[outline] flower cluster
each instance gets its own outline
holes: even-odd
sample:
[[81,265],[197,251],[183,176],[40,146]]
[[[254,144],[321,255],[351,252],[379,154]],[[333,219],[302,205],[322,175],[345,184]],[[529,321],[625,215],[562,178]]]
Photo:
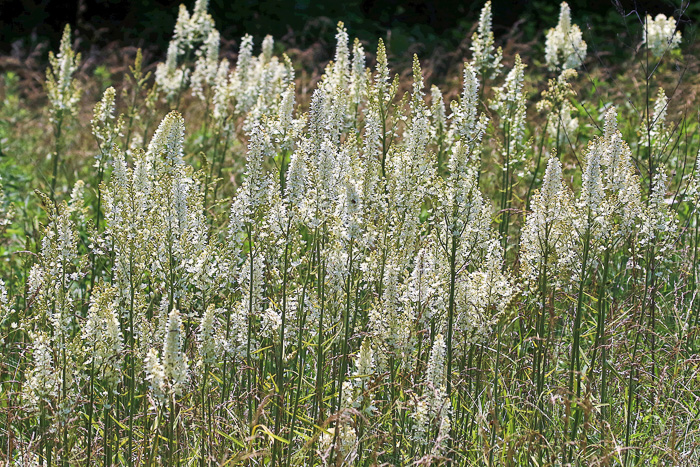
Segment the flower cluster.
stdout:
[[650,14],[645,17],[645,21],[643,35],[643,43],[647,45],[653,56],[657,58],[662,57],[665,53],[674,51],[680,45],[682,38],[682,34],[678,29],[676,21],[673,17],[669,17],[660,13],[653,18]]
[[488,75],[494,79],[500,72],[503,53],[501,48],[496,49],[494,45],[494,36],[492,30],[492,22],[491,1],[489,0],[485,4],[481,11],[477,32],[472,35],[472,43],[470,47],[473,54],[472,67],[479,73],[483,75]]
[[[201,85],[203,81],[212,81],[215,73],[219,46],[219,33],[214,27],[214,20],[208,12],[208,0],[197,0],[191,15],[185,6],[181,4],[172,39],[169,45],[166,62],[157,64],[155,75],[156,84],[164,91],[167,99],[171,100],[180,95],[186,86],[191,74],[189,61],[195,57],[199,57],[192,77],[194,87],[201,95]],[[182,63],[179,57],[183,57]]]
[[70,26],[66,25],[62,37],[58,54],[49,53],[50,66],[46,71],[46,89],[50,104],[50,112],[52,121],[60,121],[66,116],[74,114],[77,110],[77,106],[81,93],[79,85],[74,76],[80,63],[81,55],[72,49],[71,40],[71,31]]
[[571,12],[570,8],[566,2],[562,2],[560,12],[559,21],[556,27],[549,30],[546,37],[545,50],[545,56],[546,62],[551,70],[561,69],[578,68],[583,62],[585,58],[587,49],[587,45],[582,37],[582,33],[579,27],[571,22]]

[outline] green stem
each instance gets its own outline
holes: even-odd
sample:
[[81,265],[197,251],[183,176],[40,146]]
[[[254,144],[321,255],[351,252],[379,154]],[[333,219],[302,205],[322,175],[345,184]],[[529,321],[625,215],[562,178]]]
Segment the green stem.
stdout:
[[[346,375],[348,363],[349,343],[351,327],[350,324],[350,315],[352,300],[352,281],[354,254],[354,238],[350,238],[349,253],[348,276],[346,284],[346,307],[344,317],[344,338],[342,343],[341,366],[338,381],[338,389],[339,393],[338,402],[338,411],[340,411],[342,404],[342,387]],[[340,432],[336,429],[336,433]]]
[[[92,445],[92,422],[94,402],[94,374],[95,360],[93,356],[90,367],[90,382],[89,397],[88,414],[87,429],[88,433],[87,438],[87,454],[86,465],[91,465]],[[95,345],[93,342],[93,355],[94,353]]]
[[[280,341],[277,362],[277,382],[278,397],[276,409],[275,424],[275,432],[279,436],[281,427],[283,423],[284,412],[282,408],[285,404],[285,388],[283,364],[284,364],[285,340],[286,312],[287,304],[287,284],[289,264],[289,236],[291,225],[291,215],[288,220],[285,239],[284,258],[284,265],[282,289],[282,308],[280,330]],[[275,465],[277,453],[280,448],[279,440],[275,438],[273,448],[272,465]]]
[[57,179],[59,162],[61,150],[62,136],[62,128],[63,118],[62,113],[63,112],[59,111],[56,120],[56,125],[54,129],[55,148],[53,160],[53,167],[52,174],[50,198],[52,202],[56,203],[55,191]]
[[493,409],[494,411],[493,424],[491,428],[491,439],[489,457],[489,465],[493,465],[493,457],[495,449],[495,445],[496,433],[500,425],[498,408],[499,410],[499,400],[498,396],[499,392],[499,372],[501,351],[502,331],[499,326],[497,330],[497,336],[498,334],[496,361],[494,369],[493,389],[494,405]]
[[[583,311],[583,306],[584,286],[586,281],[588,262],[590,247],[590,227],[587,227],[586,233],[584,239],[584,244],[583,257],[581,267],[576,311],[573,329],[573,340],[571,354],[571,361],[569,371],[569,392],[571,396],[571,406],[577,405],[574,409],[575,413],[570,439],[574,443],[577,433],[578,426],[580,419],[581,409],[578,405],[578,400],[581,395],[580,353],[580,330]],[[569,461],[571,461],[572,451],[569,449]],[[576,390],[576,400],[574,400],[574,387]],[[591,216],[589,211],[589,224],[590,226]],[[578,375],[574,378],[575,370]]]

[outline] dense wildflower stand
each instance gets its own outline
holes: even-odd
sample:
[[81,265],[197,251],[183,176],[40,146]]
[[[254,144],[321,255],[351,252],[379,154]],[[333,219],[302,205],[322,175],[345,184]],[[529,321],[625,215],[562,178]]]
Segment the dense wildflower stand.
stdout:
[[[448,89],[426,88],[423,69],[416,55],[407,92],[391,69],[382,39],[373,60],[339,23],[335,55],[305,99],[299,91],[294,63],[268,35],[258,56],[252,36],[242,38],[235,64],[220,55],[221,38],[205,0],[197,0],[192,12],[181,5],[171,44],[152,74],[144,72],[140,51],[123,86],[107,87],[93,109],[89,159],[76,164],[69,147],[88,126],[74,124],[81,103],[80,56],[73,49],[68,26],[47,71],[48,115],[53,129],[49,172],[35,194],[45,212],[28,223],[2,196],[0,227],[9,247],[31,258],[0,280],[0,330],[3,358],[2,460],[10,465],[476,465],[581,465],[698,464],[698,304],[696,293],[698,230],[697,122],[676,119],[671,88],[648,91],[655,73],[647,73],[646,101],[633,111],[623,102],[590,103],[580,90],[589,47],[567,4],[562,2],[559,23],[547,33],[542,56],[506,55],[493,35],[490,1],[483,7],[461,75],[461,91],[447,103]],[[646,16],[638,52],[660,64],[671,55],[680,60],[681,33],[674,18]]]

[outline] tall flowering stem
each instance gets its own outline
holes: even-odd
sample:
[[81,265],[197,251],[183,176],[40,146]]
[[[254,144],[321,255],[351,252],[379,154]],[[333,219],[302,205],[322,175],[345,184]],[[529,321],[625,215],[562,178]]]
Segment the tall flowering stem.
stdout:
[[516,54],[514,66],[507,76],[504,85],[496,90],[491,106],[500,115],[502,131],[502,155],[503,161],[502,166],[500,211],[501,219],[499,225],[499,230],[503,247],[507,252],[510,232],[510,222],[513,199],[513,189],[515,182],[515,169],[525,156],[524,144],[526,109],[526,100],[524,92],[524,72],[526,65],[522,63],[520,56]]
[[77,82],[74,77],[80,62],[80,53],[76,54],[71,45],[71,31],[70,26],[66,25],[62,37],[58,54],[49,53],[50,66],[46,71],[46,80],[45,87],[50,101],[50,117],[54,130],[55,149],[52,156],[53,164],[50,197],[55,202],[55,192],[59,166],[63,148],[63,127],[66,118],[75,114],[81,92]]

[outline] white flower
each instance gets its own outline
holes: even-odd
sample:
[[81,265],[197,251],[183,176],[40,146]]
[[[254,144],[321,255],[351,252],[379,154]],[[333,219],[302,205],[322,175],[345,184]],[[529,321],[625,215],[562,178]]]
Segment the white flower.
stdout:
[[198,52],[200,55],[195,64],[195,68],[190,81],[190,85],[193,95],[205,101],[204,86],[212,86],[216,78],[219,66],[218,62],[220,38],[219,32],[214,28],[209,34],[202,47]]
[[582,212],[581,220],[583,223],[581,231],[584,231],[591,226],[598,214],[598,210],[603,200],[604,195],[603,184],[603,180],[601,172],[601,145],[592,142],[588,145],[586,164],[582,175],[581,192],[578,203],[578,207]]
[[645,25],[643,33],[643,43],[647,45],[653,56],[657,58],[663,56],[666,52],[670,52],[676,49],[680,44],[682,37],[681,33],[677,28],[676,20],[672,17],[667,17],[663,14],[658,14],[653,20],[650,14],[645,17]]
[[70,26],[66,25],[63,34],[59,49],[59,53],[55,56],[53,52],[49,52],[49,57],[50,67],[47,69],[46,84],[45,84],[51,106],[50,111],[51,118],[54,122],[66,115],[75,113],[80,96],[80,91],[78,85],[73,76],[77,69],[80,62],[80,54],[76,54],[71,45],[71,33]]
[[451,105],[452,115],[452,129],[455,134],[463,139],[465,144],[472,141],[477,135],[478,130],[477,109],[479,98],[478,94],[479,82],[474,67],[470,64],[465,62],[463,74],[463,89],[460,101],[453,101]]
[[169,162],[171,166],[183,164],[184,144],[184,135],[185,131],[184,120],[181,114],[176,111],[172,111],[163,119],[148,146],[146,156],[150,162],[164,158]]
[[222,310],[216,308],[210,304],[201,319],[198,338],[199,350],[202,360],[206,363],[214,363],[218,353],[218,348],[215,335],[216,331],[217,321],[216,314]]
[[374,357],[371,345],[371,337],[365,337],[362,343],[358,354],[355,360],[355,365],[356,369],[355,374],[356,377],[366,377],[374,373]]
[[445,363],[446,345],[442,334],[438,334],[435,338],[430,354],[425,379],[429,386],[434,389],[442,387],[446,381]]
[[364,49],[358,39],[354,40],[352,56],[353,55],[350,80],[350,88],[353,99],[353,103],[357,106],[359,106],[365,94],[366,88],[368,84],[367,76],[365,72],[365,54]]
[[82,335],[85,349],[94,364],[96,371],[101,371],[106,381],[111,385],[115,385],[120,375],[120,362],[122,357],[123,343],[115,300],[116,290],[103,284],[99,284],[91,295],[91,301],[86,323],[82,331]]
[[485,4],[481,11],[478,29],[472,36],[472,43],[470,47],[473,54],[473,58],[471,63],[476,73],[487,74],[490,78],[494,78],[500,73],[502,56],[502,51],[500,47],[496,50],[494,46],[494,36],[492,30],[492,18],[491,1],[489,0]]
[[146,378],[149,382],[151,391],[156,400],[160,403],[162,403],[167,389],[165,373],[156,349],[150,348],[146,356],[144,364],[146,374]]
[[[520,55],[516,54],[513,67],[506,77],[504,84],[500,87],[495,89],[491,107],[498,112],[501,119],[501,126],[507,121],[508,135],[502,148],[503,160],[511,164],[515,164],[524,152],[523,144],[526,130],[526,96],[524,92],[524,82],[526,65],[522,63]],[[505,169],[512,172],[512,166]]]
[[101,136],[101,131],[107,123],[111,122],[114,118],[116,90],[110,86],[105,91],[102,99],[99,103],[95,105],[92,122],[93,132],[99,139]]
[[166,63],[157,63],[155,74],[155,81],[159,88],[165,91],[165,94],[168,99],[174,98],[180,91],[187,81],[189,71],[177,65],[179,51],[177,42],[171,42],[168,47]]
[[587,47],[586,43],[582,38],[582,33],[580,29],[577,25],[571,23],[571,14],[569,6],[566,2],[562,2],[561,7],[559,21],[557,27],[551,28],[547,34],[545,48],[545,58],[550,70],[559,69],[577,68],[581,65],[586,55]]
[[32,353],[33,365],[27,377],[27,384],[25,389],[31,407],[37,409],[41,401],[45,401],[57,395],[59,384],[59,377],[60,373],[56,371],[53,358],[51,340],[44,332],[32,334]]
[[175,395],[181,395],[188,378],[188,365],[182,347],[182,323],[179,311],[173,308],[168,317],[167,328],[163,350],[163,357],[162,362],[164,373],[170,385],[170,392]]
[[646,245],[655,241],[658,249],[662,251],[667,247],[664,243],[669,243],[673,241],[673,234],[677,229],[677,220],[674,212],[669,206],[665,199],[667,187],[667,176],[664,169],[660,167],[654,176],[652,190],[649,196],[648,204],[646,208],[640,234],[640,245]]

